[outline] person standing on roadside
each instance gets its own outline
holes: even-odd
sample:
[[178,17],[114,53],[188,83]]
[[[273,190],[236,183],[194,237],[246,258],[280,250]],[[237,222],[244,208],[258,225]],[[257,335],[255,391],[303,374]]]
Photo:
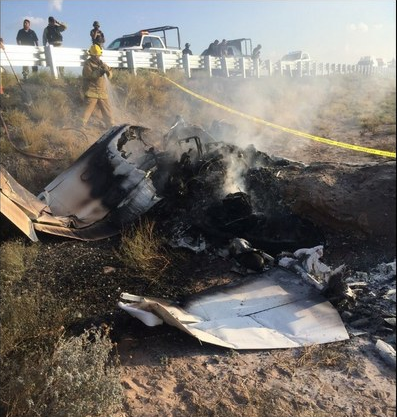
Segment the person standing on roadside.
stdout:
[[66,24],[61,22],[56,21],[54,17],[50,16],[48,19],[48,26],[44,29],[43,36],[43,45],[46,46],[47,44],[52,45],[55,47],[58,47],[62,46],[63,38],[61,32],[65,31],[67,28]]
[[[65,31],[67,29],[67,25],[64,23],[56,21],[54,17],[50,16],[48,19],[48,26],[44,29],[43,34],[43,46],[50,45],[57,47],[61,47],[63,40],[63,36],[61,32]],[[59,72],[63,77],[64,72],[64,68],[59,66]]]
[[192,51],[190,49],[190,45],[191,44],[187,43],[186,42],[185,47],[182,51],[182,54],[185,55],[192,55]]
[[221,43],[219,44],[218,48],[218,52],[220,57],[227,56],[227,43],[226,39],[223,39]]
[[82,128],[86,125],[92,114],[96,106],[98,105],[105,120],[106,126],[109,128],[114,125],[113,117],[110,104],[109,103],[105,75],[110,80],[112,76],[112,69],[100,60],[102,53],[102,49],[99,45],[95,44],[90,47],[89,52],[90,57],[84,63],[82,75],[83,77],[83,88],[85,99],[85,110],[81,122]]
[[258,44],[254,49],[252,53],[252,58],[255,59],[259,59],[260,55],[261,48],[262,48],[261,44]]
[[90,36],[93,44],[97,44],[98,45],[103,49],[103,45],[105,44],[105,37],[103,32],[99,29],[100,27],[100,25],[98,21],[94,21],[93,24],[93,28],[90,32]]
[[[23,28],[18,31],[16,39],[18,45],[38,46],[38,38],[35,32],[30,27],[30,22],[27,18],[23,22]],[[28,78],[29,72],[29,66],[23,66],[22,73],[24,79]],[[33,65],[32,72],[38,72],[38,67]]]
[[215,41],[210,44],[207,50],[207,55],[214,56],[219,56],[219,41],[217,38]]

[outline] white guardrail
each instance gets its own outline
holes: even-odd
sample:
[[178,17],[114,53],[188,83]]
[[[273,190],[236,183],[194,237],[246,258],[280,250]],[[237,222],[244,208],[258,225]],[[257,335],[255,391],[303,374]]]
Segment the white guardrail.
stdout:
[[[269,60],[261,61],[247,57],[221,57],[189,55],[184,55],[180,52],[167,53],[163,52],[158,53],[147,51],[119,51],[103,50],[102,60],[112,68],[122,68],[127,69],[134,73],[139,69],[152,69],[165,73],[171,69],[178,69],[184,71],[187,77],[191,78],[195,71],[204,72],[210,77],[214,74],[223,76],[257,77],[277,75],[294,77],[313,76],[337,74],[360,73],[367,75],[376,74],[396,74],[396,68],[384,68],[365,66],[308,62],[300,62],[296,64],[285,61],[280,61],[273,63]],[[0,58],[1,66],[5,67],[10,66],[14,67],[29,66],[48,67],[55,79],[59,77],[58,67],[71,68],[82,67],[89,55],[87,49],[46,46],[38,46],[5,45],[5,52],[0,49]]]

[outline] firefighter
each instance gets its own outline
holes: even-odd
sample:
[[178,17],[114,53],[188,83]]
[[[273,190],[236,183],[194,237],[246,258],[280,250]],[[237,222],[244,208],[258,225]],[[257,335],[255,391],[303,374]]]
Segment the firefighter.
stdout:
[[106,78],[111,80],[112,74],[112,70],[109,66],[102,62],[100,58],[102,54],[102,49],[98,44],[93,44],[89,50],[90,57],[87,59],[84,65],[82,74],[83,78],[83,88],[85,99],[85,110],[82,119],[82,126],[84,127],[90,118],[97,104],[108,128],[114,125],[112,112],[108,97]]

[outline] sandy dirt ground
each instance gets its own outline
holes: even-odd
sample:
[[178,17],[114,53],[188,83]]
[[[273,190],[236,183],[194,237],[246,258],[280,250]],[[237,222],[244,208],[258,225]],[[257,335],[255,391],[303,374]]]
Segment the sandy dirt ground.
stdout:
[[376,350],[373,337],[365,333],[359,336],[353,336],[347,341],[301,348],[251,351],[235,351],[203,343],[167,325],[152,328],[148,328],[131,318],[129,332],[121,338],[117,348],[121,356],[123,384],[127,398],[127,415],[147,417],[158,416],[176,417],[189,416],[330,416],[395,416],[395,370],[382,359]]
[[[361,328],[363,334],[352,336],[348,341],[302,348],[255,351],[235,351],[204,344],[167,325],[148,329],[131,318],[129,335],[120,340],[118,347],[123,367],[123,382],[128,401],[127,406],[129,416],[144,417],[162,416],[169,417],[239,416],[266,417],[309,416],[338,416],[342,417],[365,416],[391,417],[396,415],[395,370],[380,357],[375,347],[377,336]],[[359,153],[347,154],[335,149],[313,144],[312,152],[288,152],[280,144],[279,155],[308,163],[324,161],[364,164],[383,160],[377,157]],[[343,256],[343,262],[361,264],[366,269],[370,263],[374,268],[383,250],[375,251],[363,244],[362,249],[346,253],[349,249],[336,240],[333,247],[336,255],[332,260],[335,268]],[[363,137],[358,130],[349,134],[364,146],[373,146],[373,136]],[[381,136],[382,145],[391,146],[395,136]],[[212,280],[216,283],[222,276],[214,269]],[[337,139],[346,139],[342,132]],[[395,332],[389,340],[395,341]]]
[[[55,239],[47,238],[42,246],[37,269],[38,278],[48,285],[54,280],[61,296],[80,297],[89,290],[91,296],[82,300],[89,306],[92,316],[114,310],[110,321],[115,322],[114,337],[122,366],[122,380],[126,396],[124,417],[320,417],[324,416],[347,417],[359,416],[396,417],[395,369],[381,358],[375,346],[377,339],[383,339],[395,347],[395,324],[388,327],[378,324],[382,319],[382,309],[378,308],[372,316],[371,307],[383,292],[366,294],[368,302],[368,311],[364,314],[363,306],[354,313],[357,326],[354,333],[349,326],[350,337],[347,341],[301,348],[249,351],[236,351],[204,343],[168,325],[150,328],[115,307],[120,293],[124,291],[147,296],[148,288],[114,258],[114,249],[119,243],[60,242]],[[381,263],[395,261],[395,239],[380,246],[376,241],[363,240],[355,241],[355,247],[349,246],[354,239],[341,231],[329,238],[329,251],[324,253],[324,262],[334,268],[342,263],[364,274]],[[209,287],[238,279],[239,275],[231,272],[232,263],[216,260],[212,256],[201,255],[186,271],[182,280],[171,278],[153,292],[165,297],[197,292]],[[264,152],[308,164],[321,162],[362,164],[382,162],[382,157],[356,152],[341,152],[340,148],[291,139],[284,135]],[[331,132],[334,139],[366,146],[395,151],[395,134],[361,134],[359,128],[346,127],[344,131]],[[343,320],[347,323],[353,319],[340,310]],[[302,147],[288,146],[293,143],[303,143]],[[360,318],[364,319],[361,324],[357,323]],[[395,300],[393,306],[395,318]]]
[[395,416],[395,376],[393,371],[387,368],[375,354],[373,343],[364,337],[353,338],[351,341],[333,346],[286,350],[251,352],[232,352],[201,345],[171,331],[166,334],[149,336],[138,342],[133,339],[124,339],[119,346],[123,365],[123,382],[128,400],[129,415],[140,416],[249,416],[391,416]]

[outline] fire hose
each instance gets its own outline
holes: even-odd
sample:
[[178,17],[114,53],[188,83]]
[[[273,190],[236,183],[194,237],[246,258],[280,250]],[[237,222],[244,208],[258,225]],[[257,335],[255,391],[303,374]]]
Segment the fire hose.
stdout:
[[[2,114],[0,111],[0,116],[1,122],[5,132],[7,139],[13,148],[18,152],[24,155],[24,156],[36,158],[46,160],[51,160],[58,161],[63,159],[64,158],[59,158],[49,157],[37,154],[27,152],[21,149],[16,145],[13,142],[9,133],[9,131]],[[63,128],[60,130],[75,130],[84,135],[85,138],[88,142],[88,139],[85,133],[78,129],[72,128]]]

